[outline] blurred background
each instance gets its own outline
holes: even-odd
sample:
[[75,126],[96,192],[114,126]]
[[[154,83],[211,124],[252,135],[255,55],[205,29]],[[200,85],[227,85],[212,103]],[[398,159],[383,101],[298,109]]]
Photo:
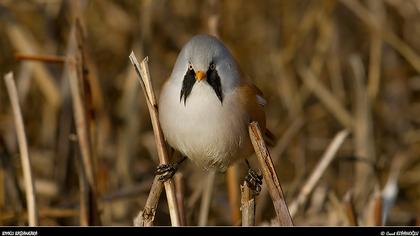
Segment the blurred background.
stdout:
[[[128,56],[133,49],[139,60],[148,55],[152,82],[157,95],[163,82],[167,79],[180,49],[194,34],[205,33],[217,35],[233,53],[243,70],[263,92],[268,102],[266,111],[268,126],[278,139],[270,151],[295,225],[420,225],[420,0],[404,0],[363,1],[355,0],[271,0],[259,1],[237,0],[176,1],[164,0],[123,1],[101,0],[0,0],[0,76],[13,72],[23,117],[30,158],[40,225],[93,225],[85,208],[94,209],[103,225],[133,225],[133,220],[144,206],[151,186],[158,161],[155,143],[145,99]],[[183,186],[185,221],[187,225],[240,225],[238,191],[246,172],[246,165],[239,163],[225,174],[217,174],[215,179],[209,179],[208,174],[187,161],[182,166],[177,177],[177,187]],[[24,180],[13,113],[3,78],[0,83],[0,225],[28,225],[28,219]],[[257,225],[272,225],[275,214],[265,184],[256,204]],[[161,195],[155,219],[155,225],[170,225],[165,193]],[[85,153],[80,147],[78,128],[80,117],[85,124],[88,147]],[[324,169],[317,167],[335,138],[331,162]],[[203,208],[203,196],[209,193],[211,200],[208,213]],[[95,181],[95,194],[90,194],[89,174]],[[340,143],[335,136],[344,130],[349,132]],[[313,173],[317,174],[315,184],[306,184]],[[80,105],[85,114],[79,117],[74,108]],[[76,69],[67,61],[69,57],[76,58]],[[92,165],[86,167],[86,152]]]

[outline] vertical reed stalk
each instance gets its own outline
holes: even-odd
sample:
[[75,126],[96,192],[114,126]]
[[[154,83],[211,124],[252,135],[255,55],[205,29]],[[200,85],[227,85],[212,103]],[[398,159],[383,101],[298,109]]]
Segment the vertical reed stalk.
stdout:
[[6,74],[4,78],[6,85],[12,108],[13,112],[19,147],[20,154],[25,186],[26,190],[26,196],[28,213],[29,223],[30,226],[38,226],[38,215],[36,199],[34,183],[29,156],[24,124],[20,107],[18,95],[15,83],[13,78],[13,74],[11,73]]

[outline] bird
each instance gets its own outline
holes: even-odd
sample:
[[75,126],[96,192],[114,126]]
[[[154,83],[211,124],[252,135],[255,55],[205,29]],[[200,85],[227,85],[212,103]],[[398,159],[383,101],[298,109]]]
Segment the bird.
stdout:
[[[261,91],[244,75],[232,54],[222,41],[213,36],[202,34],[192,37],[183,47],[178,55],[171,74],[162,87],[160,94],[158,110],[159,114],[159,120],[166,142],[174,149],[180,152],[184,157],[181,162],[187,158],[205,170],[215,170],[223,173],[227,168],[238,160],[245,159],[249,168],[249,180],[252,185],[261,185],[262,176],[256,173],[250,166],[248,160],[252,154],[253,150],[248,131],[248,124],[252,121],[257,121],[263,133],[266,133],[268,137],[272,136],[266,127],[266,120],[264,108],[266,102]],[[178,162],[173,165],[165,165],[158,167],[157,173],[176,171]],[[170,172],[169,177],[174,174]]]

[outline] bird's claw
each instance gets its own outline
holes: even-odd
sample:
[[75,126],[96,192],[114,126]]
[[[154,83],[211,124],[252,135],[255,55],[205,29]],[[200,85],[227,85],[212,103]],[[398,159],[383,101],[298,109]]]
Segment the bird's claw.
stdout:
[[160,181],[165,182],[171,178],[172,178],[175,173],[176,173],[178,165],[176,164],[162,164],[158,166],[155,172],[155,174],[159,176],[158,179]]
[[245,178],[246,183],[248,187],[252,190],[254,195],[258,195],[260,193],[261,189],[262,181],[263,177],[252,169],[250,168],[246,177]]

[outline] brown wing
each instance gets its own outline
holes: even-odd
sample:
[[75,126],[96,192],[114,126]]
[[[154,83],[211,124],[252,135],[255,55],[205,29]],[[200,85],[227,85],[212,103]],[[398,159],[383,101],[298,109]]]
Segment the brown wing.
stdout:
[[240,93],[242,97],[241,98],[250,117],[251,121],[257,121],[264,134],[264,138],[268,145],[273,146],[275,142],[276,138],[266,127],[266,118],[264,108],[266,102],[264,98],[261,90],[253,84],[249,83],[243,83],[240,87]]
[[[258,89],[255,85],[248,83],[244,83],[238,88],[240,89],[241,99],[250,117],[251,121],[257,121],[263,132],[265,129],[265,125],[266,121],[265,114],[263,107],[264,104],[262,103],[263,97],[261,90]],[[258,98],[259,95],[261,99]]]

